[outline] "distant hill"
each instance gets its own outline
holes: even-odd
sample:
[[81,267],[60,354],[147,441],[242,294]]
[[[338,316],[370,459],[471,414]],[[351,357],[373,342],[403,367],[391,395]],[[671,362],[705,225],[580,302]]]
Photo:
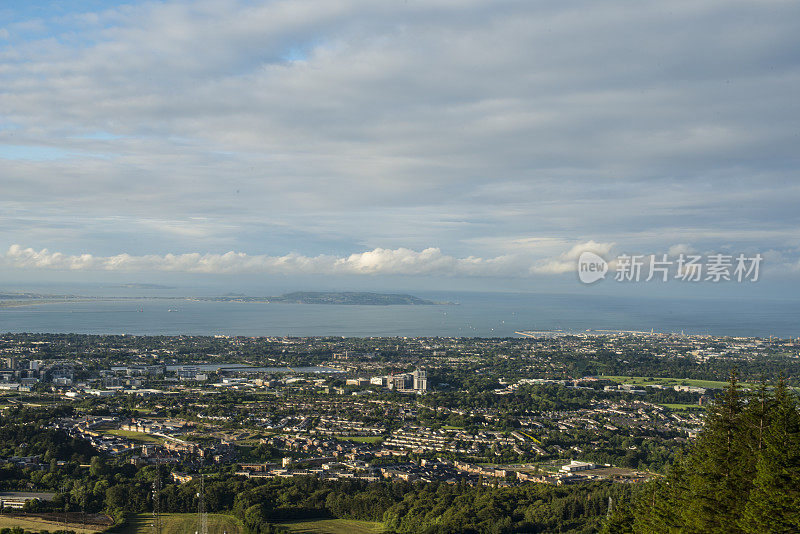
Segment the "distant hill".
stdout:
[[293,292],[276,297],[272,297],[269,301],[278,302],[313,304],[359,305],[434,305],[438,303],[406,294],[387,294],[367,292]]
[[[261,297],[232,293],[221,296],[180,297],[174,296],[106,296],[46,295],[33,293],[20,293],[0,292],[0,307],[16,306],[28,304],[44,304],[52,302],[77,301],[135,301],[148,299],[153,300],[177,300],[186,299],[196,301],[267,303],[289,303],[343,305],[376,305],[380,306],[395,305],[432,305],[455,304],[450,302],[436,302],[405,294],[391,294],[368,292],[317,292],[299,291],[276,296]],[[160,289],[168,289],[164,286],[142,284],[126,284],[118,287],[130,287]]]
[[299,291],[278,296],[258,297],[230,294],[218,297],[197,297],[192,300],[201,300],[233,302],[293,303],[308,304],[353,305],[428,305],[448,304],[430,301],[406,294],[387,294],[367,292],[311,292]]

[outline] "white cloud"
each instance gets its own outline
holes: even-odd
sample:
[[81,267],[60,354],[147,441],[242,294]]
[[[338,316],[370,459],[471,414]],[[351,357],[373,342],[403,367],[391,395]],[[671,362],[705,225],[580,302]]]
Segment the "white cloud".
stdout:
[[[717,250],[721,240],[734,246],[784,247],[798,238],[800,185],[796,158],[798,59],[798,2],[779,3],[675,0],[667,3],[434,0],[385,3],[363,0],[189,1],[133,2],[88,13],[16,22],[0,35],[0,121],[0,248],[18,242],[71,250],[115,250],[119,242],[134,255],[118,261],[127,266],[151,257],[150,263],[222,269],[227,264],[244,265],[254,257],[164,257],[167,250],[265,250],[273,255],[294,238],[303,257],[270,256],[276,265],[316,265],[319,251],[371,249],[359,255],[335,257],[340,268],[359,273],[464,271],[540,273],[571,271],[574,253],[560,251],[595,234],[626,249],[661,251],[676,243],[691,243],[700,250]],[[99,264],[96,257],[41,258],[67,267]],[[275,227],[296,231],[277,244]],[[433,242],[455,255],[425,248]]]
[[404,248],[392,249],[377,248],[373,250],[341,257],[330,255],[306,256],[294,253],[281,256],[253,255],[233,251],[222,254],[198,253],[135,256],[128,254],[120,254],[112,256],[95,256],[91,254],[72,255],[12,245],[1,259],[6,267],[18,269],[45,269],[83,271],[163,271],[224,274],[246,273],[255,274],[378,275],[512,276],[525,273],[525,261],[515,256],[502,256],[491,258],[468,257],[460,258],[444,254],[437,248],[429,248],[419,251]]
[[557,257],[544,260],[538,262],[530,268],[530,272],[534,274],[558,274],[572,272],[576,272],[577,261],[582,252],[592,252],[599,255],[609,261],[612,259],[607,256],[615,245],[615,243],[609,242],[605,243],[601,242],[589,241],[584,243],[580,243],[575,245],[567,251]]
[[689,254],[694,254],[696,251],[691,245],[687,244],[676,244],[669,247],[668,252],[669,256],[673,256],[672,257]]

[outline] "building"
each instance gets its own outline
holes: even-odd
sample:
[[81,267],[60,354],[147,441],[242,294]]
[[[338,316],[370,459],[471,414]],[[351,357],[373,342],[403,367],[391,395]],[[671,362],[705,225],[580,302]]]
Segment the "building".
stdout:
[[346,380],[346,385],[350,385],[362,387],[362,386],[366,386],[370,384],[370,380],[366,378],[352,378]]
[[684,385],[675,385],[673,390],[680,392],[696,393],[700,395],[706,395],[706,388]]
[[562,466],[559,471],[566,473],[570,473],[587,470],[595,469],[596,466],[594,464],[572,460],[570,464]]
[[189,380],[204,381],[208,380],[208,374],[200,372],[199,368],[195,366],[181,366],[175,370],[176,375],[179,380]]
[[413,372],[413,389],[419,392],[426,392],[428,388],[427,383],[427,370],[418,369]]
[[385,387],[387,386],[387,377],[385,376],[375,376],[370,379],[370,384]]
[[110,397],[115,395],[118,391],[113,390],[87,389],[83,390],[88,394],[93,396],[102,397]]
[[404,374],[391,375],[391,379],[388,384],[389,388],[394,390],[403,391],[411,389],[413,385],[413,379],[411,373],[402,373]]
[[51,374],[52,382],[57,385],[67,386],[72,385],[74,377],[74,369],[70,366],[58,366],[51,369]]
[[[385,386],[389,389],[407,393],[423,393],[428,390],[427,381],[427,370],[417,369],[413,373],[391,374],[386,377]],[[373,377],[370,382],[375,385],[381,384],[384,377]]]
[[51,501],[55,498],[55,493],[34,492],[0,492],[0,509],[6,508],[19,509],[23,509],[26,501]]

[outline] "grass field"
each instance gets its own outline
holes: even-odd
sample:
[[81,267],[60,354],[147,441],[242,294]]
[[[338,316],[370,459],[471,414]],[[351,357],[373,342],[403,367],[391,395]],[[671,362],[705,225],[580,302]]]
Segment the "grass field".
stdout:
[[[723,389],[728,383],[723,381],[686,379],[663,377],[648,377],[626,376],[602,376],[599,378],[639,385],[664,385],[668,386],[681,385],[699,387],[711,389]],[[742,383],[743,386],[747,386],[747,384]]]
[[379,534],[385,531],[381,523],[374,522],[339,519],[327,519],[325,520],[309,520],[280,523],[281,526],[288,527],[292,533],[318,534]]
[[[10,528],[19,527],[32,532],[38,532],[46,530],[53,531],[63,529],[64,523],[59,523],[29,518],[25,519],[0,515],[0,528]],[[67,530],[72,530],[80,534],[89,534],[99,532],[102,528],[94,529],[85,529],[81,528],[81,524],[77,524],[68,523]]]
[[[162,514],[162,534],[192,534],[199,530],[196,514],[188,513]],[[221,514],[208,514],[207,518],[208,530],[209,534],[243,534],[243,529],[239,520],[232,516]],[[140,514],[131,518],[124,528],[118,531],[121,534],[153,534],[153,516],[149,514]]]
[[164,438],[159,438],[148,434],[134,431],[129,431],[117,429],[112,430],[107,430],[103,433],[126,438],[134,441],[146,443],[162,443]]
[[559,472],[560,468],[568,462],[562,459],[558,459],[554,460],[550,460],[543,462],[532,463],[532,465],[535,465],[540,471],[544,471],[550,473],[555,473]]
[[660,404],[660,405],[672,410],[701,410],[705,408],[697,404],[673,403]]

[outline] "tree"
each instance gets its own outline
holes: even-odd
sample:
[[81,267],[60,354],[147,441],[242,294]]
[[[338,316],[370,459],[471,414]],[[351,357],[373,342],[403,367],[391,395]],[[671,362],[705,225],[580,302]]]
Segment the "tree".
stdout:
[[90,464],[90,472],[91,476],[95,477],[99,477],[105,474],[106,470],[106,466],[102,459],[98,456],[92,456]]
[[105,502],[108,509],[113,510],[117,509],[121,510],[125,510],[128,504],[129,494],[125,485],[119,484],[120,485],[111,486],[106,492]]
[[764,438],[763,448],[758,460],[754,486],[747,503],[740,524],[745,531],[754,533],[767,532],[783,533],[800,532],[800,416],[795,402],[788,392],[785,384],[782,380],[776,389],[775,396],[775,411]]
[[795,400],[782,380],[771,396],[764,385],[744,404],[741,398],[734,374],[724,395],[708,412],[704,429],[685,457],[677,457],[666,478],[654,482],[636,497],[632,521],[624,514],[615,514],[606,521],[606,530],[623,532],[631,528],[633,532],[648,534],[665,533],[759,533],[766,532],[787,533],[800,532],[800,414]]
[[769,394],[766,383],[763,380],[759,385],[758,389],[755,395],[751,397],[744,411],[744,430],[749,431],[752,435],[748,437],[748,441],[752,447],[751,453],[754,457],[760,454],[763,446],[764,438],[766,432],[769,425],[771,413],[774,411],[775,405],[774,397]]
[[[683,514],[683,510],[686,505],[686,499],[690,493],[689,484],[689,476],[686,470],[687,458],[678,457],[669,472],[665,479],[652,482],[649,487],[638,496],[632,531],[648,534],[671,533],[679,533],[684,531],[686,523]],[[617,515],[615,521],[620,522],[624,520],[626,516]]]
[[727,534],[742,532],[737,521],[743,509],[752,486],[754,468],[750,454],[752,447],[747,438],[753,435],[746,431],[743,422],[743,405],[736,373],[732,373],[727,387],[720,402],[716,403],[708,412],[705,429],[698,438],[685,466],[688,477],[688,493],[682,500],[681,513],[686,531]]

